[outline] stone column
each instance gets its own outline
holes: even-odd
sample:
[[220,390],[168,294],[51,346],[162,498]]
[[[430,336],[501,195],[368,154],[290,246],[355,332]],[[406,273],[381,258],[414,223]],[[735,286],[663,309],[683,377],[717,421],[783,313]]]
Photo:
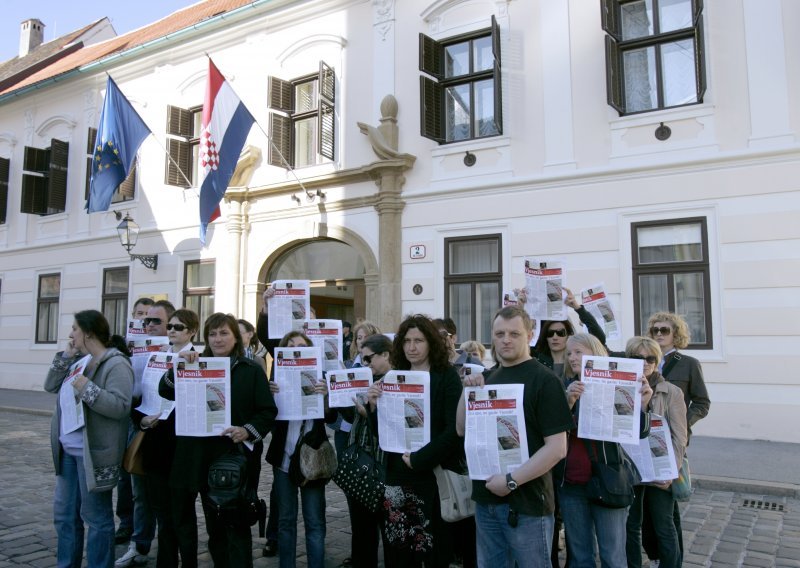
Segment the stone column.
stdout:
[[218,263],[216,282],[225,283],[225,289],[217,291],[215,299],[216,310],[226,313],[239,313],[239,303],[240,291],[242,286],[240,272],[241,243],[243,227],[242,203],[235,200],[230,200],[226,223],[229,245],[226,263]]

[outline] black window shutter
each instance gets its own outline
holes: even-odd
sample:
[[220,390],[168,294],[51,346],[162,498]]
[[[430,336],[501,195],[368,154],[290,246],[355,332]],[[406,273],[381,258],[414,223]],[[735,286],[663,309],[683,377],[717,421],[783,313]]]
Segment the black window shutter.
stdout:
[[167,134],[188,138],[192,137],[192,117],[190,112],[186,109],[173,106],[168,106],[167,119]]
[[607,87],[607,103],[618,111],[620,115],[624,114],[625,110],[623,95],[623,83],[621,54],[616,40],[610,35],[606,35],[605,39],[606,55]]
[[189,142],[172,138],[167,138],[167,150],[171,159],[167,160],[165,175],[165,183],[169,185],[183,187],[189,187],[190,185],[185,178],[184,175],[191,178],[191,146]]
[[443,117],[442,113],[443,95],[441,84],[426,77],[420,76],[420,82],[421,110],[421,135],[440,143],[444,142],[443,133]]
[[492,50],[496,68],[500,67],[501,61],[500,29],[498,24],[494,15],[492,15],[491,19],[492,41]]
[[86,153],[93,155],[95,150],[95,144],[97,133],[97,129],[89,126],[87,133],[87,149]]
[[7,219],[8,189],[8,183],[10,171],[10,160],[6,158],[0,158],[0,224],[5,224]]
[[47,205],[50,212],[61,212],[65,211],[66,202],[68,170],[69,143],[55,139],[51,139],[49,173],[47,183]]
[[618,19],[619,0],[601,0],[601,12],[602,29],[612,36],[617,40],[621,40],[621,36],[619,28],[619,17]]
[[334,105],[335,103],[335,73],[333,69],[324,62],[320,60],[319,78],[319,92],[321,97],[325,99],[329,104]]
[[89,157],[86,160],[85,187],[85,195],[84,199],[89,200],[90,184],[94,160],[93,156],[95,149],[94,147],[96,139],[97,129],[90,127],[87,130],[87,147],[86,152]]
[[704,31],[702,18],[697,20],[695,28],[695,64],[697,88],[697,102],[702,104],[707,85],[704,48]]
[[268,78],[268,92],[269,108],[287,113],[292,113],[294,109],[294,90],[291,83],[270,75]]
[[498,134],[503,134],[502,106],[502,101],[501,72],[499,60],[495,60],[494,67],[494,121]]
[[428,74],[440,80],[443,78],[443,50],[440,43],[421,33],[419,35],[419,70]]
[[134,198],[138,166],[138,158],[134,163],[126,179],[119,185],[119,192],[121,197],[121,201],[129,200]]
[[47,182],[46,177],[23,174],[22,178],[21,207],[20,211],[23,213],[32,214],[43,215],[47,213],[47,201],[46,197],[47,189]]
[[292,138],[292,122],[290,118],[276,113],[270,113],[269,134],[270,143],[268,160],[270,165],[289,169],[293,165]]

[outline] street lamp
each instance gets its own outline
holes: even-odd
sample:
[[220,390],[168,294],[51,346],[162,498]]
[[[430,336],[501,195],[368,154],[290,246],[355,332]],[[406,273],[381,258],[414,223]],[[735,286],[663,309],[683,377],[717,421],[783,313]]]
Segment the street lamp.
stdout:
[[[117,227],[117,229],[121,245],[125,248],[129,255],[131,260],[137,259],[141,261],[144,266],[151,269],[156,270],[158,263],[158,255],[143,255],[131,254],[130,252],[136,245],[140,229],[127,212],[125,216]],[[116,211],[117,219],[121,218],[121,213]]]

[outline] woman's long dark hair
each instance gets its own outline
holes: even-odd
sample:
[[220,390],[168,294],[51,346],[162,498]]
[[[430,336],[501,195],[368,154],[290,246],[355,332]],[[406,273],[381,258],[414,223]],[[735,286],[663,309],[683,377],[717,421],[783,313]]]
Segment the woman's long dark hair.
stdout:
[[407,317],[400,325],[394,340],[391,355],[392,368],[398,370],[411,370],[411,364],[406,357],[403,347],[406,335],[410,329],[416,328],[423,334],[428,344],[428,360],[431,371],[444,372],[450,365],[447,347],[437,328],[429,317],[421,314],[415,314]]
[[201,355],[204,357],[214,357],[213,353],[210,347],[209,338],[210,331],[216,329],[226,326],[230,329],[234,336],[236,341],[235,345],[229,356],[244,357],[244,352],[243,343],[237,320],[233,315],[217,312],[209,316],[205,322],[203,333],[205,348]]
[[537,355],[541,355],[552,356],[546,335],[548,330],[553,324],[560,323],[564,325],[567,332],[567,337],[574,335],[574,328],[569,320],[559,321],[561,320],[548,320],[541,322],[540,334],[534,347],[534,350]]
[[84,310],[74,314],[74,319],[78,327],[87,335],[96,338],[100,343],[106,347],[114,347],[127,356],[131,356],[124,338],[119,335],[111,335],[108,321],[102,313],[96,310]]

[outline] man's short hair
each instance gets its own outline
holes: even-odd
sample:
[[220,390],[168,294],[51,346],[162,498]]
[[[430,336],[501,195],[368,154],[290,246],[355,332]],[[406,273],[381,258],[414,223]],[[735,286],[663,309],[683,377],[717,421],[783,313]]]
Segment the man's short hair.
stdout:
[[141,297],[136,300],[133,305],[134,309],[140,304],[146,306],[151,306],[155,303],[153,299],[148,297]]
[[526,332],[531,332],[533,328],[532,320],[527,312],[522,308],[518,306],[505,306],[497,311],[492,319],[492,325],[498,317],[509,320],[519,317],[522,319]]
[[167,300],[158,300],[152,304],[151,308],[156,308],[160,307],[164,309],[167,315],[167,319],[170,319],[176,310],[175,306]]

